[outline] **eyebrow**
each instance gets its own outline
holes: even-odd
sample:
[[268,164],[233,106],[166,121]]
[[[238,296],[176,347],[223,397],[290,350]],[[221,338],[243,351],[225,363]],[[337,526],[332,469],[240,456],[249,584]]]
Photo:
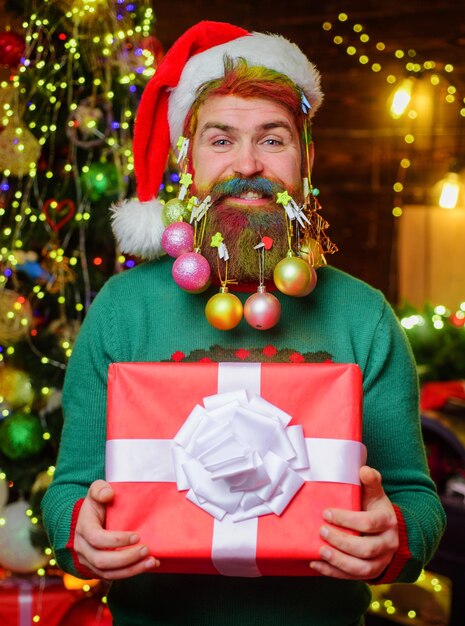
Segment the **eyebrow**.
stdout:
[[[202,137],[208,130],[213,129],[220,130],[224,132],[234,132],[238,130],[236,127],[218,122],[207,122],[203,127],[200,134]],[[258,126],[255,130],[271,130],[277,128],[282,128],[286,130],[292,135],[292,127],[288,122],[279,120],[280,121],[271,121]]]
[[217,122],[207,122],[202,128],[201,132],[201,136],[206,132],[211,129],[215,129],[224,131],[225,132],[233,132],[237,130],[235,127]]
[[264,130],[271,130],[275,128],[283,128],[287,130],[292,134],[292,129],[291,125],[287,122],[283,121],[279,120],[281,121],[274,121],[264,124],[260,127]]

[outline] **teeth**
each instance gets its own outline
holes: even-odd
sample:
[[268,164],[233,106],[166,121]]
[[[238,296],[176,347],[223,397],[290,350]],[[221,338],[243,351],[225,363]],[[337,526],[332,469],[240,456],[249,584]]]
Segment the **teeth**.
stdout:
[[260,199],[263,197],[262,194],[256,192],[250,191],[240,195],[239,197],[242,199],[248,199],[252,200],[256,199]]

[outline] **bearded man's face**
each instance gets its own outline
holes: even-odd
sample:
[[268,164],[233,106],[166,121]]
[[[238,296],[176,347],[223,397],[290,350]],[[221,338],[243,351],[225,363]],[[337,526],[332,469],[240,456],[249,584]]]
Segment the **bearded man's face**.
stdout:
[[302,166],[299,134],[292,114],[280,105],[265,99],[246,99],[235,96],[212,96],[199,108],[197,129],[193,138],[192,154],[195,194],[201,198],[211,194],[214,203],[207,216],[206,230],[202,250],[216,272],[217,258],[217,249],[210,247],[211,236],[220,231],[229,252],[229,277],[242,282],[258,281],[258,253],[254,248],[264,235],[273,238],[273,248],[265,253],[265,278],[270,278],[277,262],[286,256],[288,248],[287,230],[283,207],[276,204],[276,193],[285,190],[298,202],[302,200],[301,177]]

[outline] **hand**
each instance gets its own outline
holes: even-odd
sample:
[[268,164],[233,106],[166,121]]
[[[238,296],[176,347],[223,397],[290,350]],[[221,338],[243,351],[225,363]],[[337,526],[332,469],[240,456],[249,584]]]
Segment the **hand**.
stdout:
[[[309,566],[323,575],[344,579],[369,580],[379,577],[390,563],[399,545],[397,519],[393,506],[382,488],[381,475],[374,469],[364,465],[359,472],[362,486],[362,510],[358,512],[339,509],[328,509],[324,511],[323,518],[330,523],[320,528],[320,534],[329,545],[323,546],[320,550],[321,561],[312,561]],[[348,534],[344,529],[359,531],[360,536]]]
[[102,480],[98,480],[92,483],[80,510],[76,526],[74,545],[80,563],[90,569],[97,578],[112,580],[130,577],[144,572],[160,565],[159,561],[149,554],[149,549],[140,543],[139,536],[135,533],[124,531],[109,531],[104,528],[106,505],[114,499],[114,493],[110,484]]

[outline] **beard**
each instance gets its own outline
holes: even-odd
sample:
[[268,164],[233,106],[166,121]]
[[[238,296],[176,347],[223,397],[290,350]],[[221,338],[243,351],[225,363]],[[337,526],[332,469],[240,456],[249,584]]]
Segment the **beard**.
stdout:
[[[221,233],[229,253],[228,268],[228,277],[241,283],[257,283],[259,279],[259,259],[260,251],[254,248],[265,236],[271,238],[273,242],[271,249],[264,251],[264,277],[267,282],[272,279],[275,265],[286,256],[289,248],[285,212],[282,206],[276,204],[276,192],[285,190],[282,186],[265,179],[233,179],[213,186],[209,193],[213,199],[213,203],[206,216],[205,235],[203,240],[202,253],[210,263],[213,275],[218,273],[218,249],[210,245],[211,239],[217,232]],[[235,200],[235,196],[249,191],[262,193],[268,200],[267,205],[255,206],[247,206]],[[220,261],[221,273],[224,277],[224,262]],[[298,200],[297,194],[293,197]]]

